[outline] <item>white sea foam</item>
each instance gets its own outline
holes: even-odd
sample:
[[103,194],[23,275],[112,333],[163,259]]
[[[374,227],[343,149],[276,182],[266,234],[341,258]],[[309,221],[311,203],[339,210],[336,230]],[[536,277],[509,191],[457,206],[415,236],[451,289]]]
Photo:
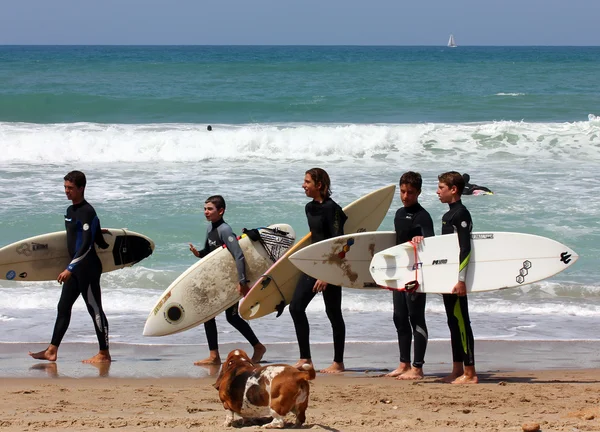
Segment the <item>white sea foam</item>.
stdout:
[[3,146],[0,163],[131,162],[187,162],[211,159],[244,160],[251,158],[263,158],[274,160],[316,159],[321,160],[378,160],[382,159],[403,160],[408,157],[422,159],[456,158],[467,155],[471,158],[518,157],[533,155],[537,158],[567,157],[580,159],[589,158],[600,159],[600,124],[590,115],[589,121],[566,123],[531,123],[507,121],[471,124],[294,124],[268,125],[215,125],[213,132],[207,132],[202,125],[183,124],[124,125],[83,123],[50,125],[13,123],[0,123]]

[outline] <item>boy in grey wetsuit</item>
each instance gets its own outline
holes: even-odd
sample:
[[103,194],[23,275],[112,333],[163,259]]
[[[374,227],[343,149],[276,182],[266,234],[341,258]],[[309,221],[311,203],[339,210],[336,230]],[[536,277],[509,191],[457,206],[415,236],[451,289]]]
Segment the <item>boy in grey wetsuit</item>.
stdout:
[[[249,290],[245,267],[245,259],[236,237],[231,228],[223,219],[226,206],[224,198],[219,195],[209,197],[205,202],[204,209],[205,218],[211,223],[207,228],[207,233],[204,248],[199,251],[190,243],[190,250],[197,257],[202,258],[216,249],[225,245],[235,260],[239,279],[238,290],[241,295],[245,295]],[[247,322],[238,315],[238,302],[225,311],[227,321],[241,333],[255,349],[252,358],[252,362],[259,362],[267,350],[259,341]],[[208,358],[194,363],[197,365],[216,365],[221,363],[218,347],[218,337],[215,317],[204,324],[210,354]]]

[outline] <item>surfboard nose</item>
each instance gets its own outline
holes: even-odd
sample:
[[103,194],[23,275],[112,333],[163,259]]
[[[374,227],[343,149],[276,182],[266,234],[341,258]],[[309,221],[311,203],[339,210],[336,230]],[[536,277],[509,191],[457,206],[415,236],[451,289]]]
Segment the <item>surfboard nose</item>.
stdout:
[[144,326],[143,332],[143,336],[149,336],[147,337],[155,336],[159,336],[156,326],[152,325],[152,320],[149,318],[146,322]]

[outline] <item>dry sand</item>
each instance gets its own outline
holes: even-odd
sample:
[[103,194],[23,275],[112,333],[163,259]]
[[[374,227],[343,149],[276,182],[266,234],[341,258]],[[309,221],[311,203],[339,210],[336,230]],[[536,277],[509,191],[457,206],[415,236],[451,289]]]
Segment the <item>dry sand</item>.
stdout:
[[[529,371],[504,373],[484,373],[480,375],[481,383],[477,385],[454,385],[437,383],[435,375],[418,382],[407,382],[355,373],[338,376],[319,375],[312,383],[310,401],[305,428],[314,430],[337,431],[521,431],[523,423],[539,423],[542,431],[600,431],[600,369],[582,369],[573,371],[561,370]],[[78,379],[60,377],[56,378],[0,378],[0,431],[84,431],[114,429],[133,431],[168,429],[174,431],[224,431],[225,412],[213,387],[214,378],[146,378],[140,379],[103,377]],[[259,430],[258,426],[243,426],[240,430]],[[52,376],[54,367],[49,363],[45,372]]]

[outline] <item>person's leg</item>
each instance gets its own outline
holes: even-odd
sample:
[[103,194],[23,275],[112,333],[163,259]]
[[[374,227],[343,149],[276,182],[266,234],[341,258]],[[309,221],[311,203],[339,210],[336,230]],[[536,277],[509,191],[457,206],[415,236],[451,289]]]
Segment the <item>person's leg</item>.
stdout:
[[414,293],[407,293],[405,294],[410,324],[412,328],[411,334],[414,338],[414,361],[410,370],[406,373],[399,377],[399,379],[420,379],[424,376],[423,372],[424,358],[428,341],[428,334],[425,317],[426,294]]
[[451,382],[464,374],[463,359],[463,352],[460,327],[455,312],[457,305],[459,308],[459,297],[454,294],[444,294],[443,298],[451,340],[453,365],[451,374],[442,379],[445,382]]
[[468,300],[467,296],[460,296],[455,307],[454,313],[461,331],[461,342],[463,357],[464,373],[451,382],[457,384],[473,384],[478,382],[478,378],[475,369],[474,346],[474,339],[468,309]]
[[304,274],[302,274],[293,295],[289,308],[294,324],[300,352],[300,359],[295,366],[301,368],[303,364],[307,363],[312,364],[309,338],[310,334],[310,330],[308,320],[306,314],[306,308],[316,294],[313,290],[314,285],[317,280]]
[[345,369],[343,360],[344,356],[345,338],[346,330],[341,308],[342,302],[342,289],[340,286],[328,285],[323,292],[323,296],[327,315],[332,327],[334,350],[334,356],[332,365],[325,369],[321,370],[322,373],[336,373],[343,372]]
[[72,275],[62,286],[61,296],[58,303],[57,310],[57,315],[51,342],[47,349],[35,353],[29,352],[30,356],[35,359],[53,361],[57,360],[57,355],[58,349],[70,323],[72,308],[80,293],[80,291],[77,285],[78,283],[76,275]]
[[204,325],[206,337],[210,352],[208,357],[202,360],[194,362],[194,364],[199,366],[212,365],[216,365],[221,364],[221,361],[218,348],[218,336],[216,323],[216,319],[212,317],[212,319],[205,322]]
[[410,325],[408,309],[405,292],[395,290],[392,295],[393,297],[393,321],[397,331],[400,359],[399,367],[385,376],[390,377],[397,377],[407,372],[411,369],[411,355],[412,333]]
[[101,267],[96,269],[91,269],[80,285],[81,293],[89,313],[94,323],[95,330],[99,344],[99,353],[83,362],[87,363],[94,363],[111,362],[111,357],[109,351],[109,328],[107,319],[102,307],[100,281],[101,271]]
[[239,302],[229,308],[225,311],[227,321],[245,337],[254,349],[252,360],[255,363],[259,363],[266,352],[266,347],[260,343],[258,339],[248,323],[239,316],[238,309]]

